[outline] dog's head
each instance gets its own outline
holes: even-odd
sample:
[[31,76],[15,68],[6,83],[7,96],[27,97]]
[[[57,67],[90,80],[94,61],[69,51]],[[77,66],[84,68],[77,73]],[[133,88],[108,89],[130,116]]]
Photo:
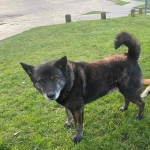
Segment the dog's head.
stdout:
[[46,99],[51,100],[56,100],[60,95],[60,93],[63,89],[64,88],[67,81],[66,76],[67,61],[67,57],[65,56],[58,60],[56,60],[50,61],[36,66],[32,66],[27,64],[21,63],[19,64],[21,64],[23,68],[29,76],[31,80],[32,81],[35,88],[42,94],[43,94]]

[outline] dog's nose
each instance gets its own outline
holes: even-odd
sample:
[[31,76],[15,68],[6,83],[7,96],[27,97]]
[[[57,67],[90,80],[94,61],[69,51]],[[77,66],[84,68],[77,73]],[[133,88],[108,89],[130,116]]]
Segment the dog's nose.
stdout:
[[54,99],[55,97],[55,93],[53,92],[51,92],[47,94],[47,97],[50,99]]

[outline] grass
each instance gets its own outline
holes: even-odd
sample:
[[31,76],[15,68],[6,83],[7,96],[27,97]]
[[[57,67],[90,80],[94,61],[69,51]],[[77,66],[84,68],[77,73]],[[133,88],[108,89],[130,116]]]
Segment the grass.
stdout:
[[86,15],[97,14],[101,14],[101,11],[90,11],[92,12],[88,12],[82,15]]
[[138,1],[145,2],[145,0],[135,0]]
[[115,4],[123,6],[121,5],[124,5],[129,4],[131,2],[122,1],[120,0],[115,3]]
[[[139,10],[137,9],[142,8],[142,11],[144,15],[145,13],[145,5],[141,5],[134,8],[137,10],[135,10],[138,14],[139,12]],[[146,13],[149,14],[150,13],[150,9],[148,7]]]
[[138,120],[134,119],[134,116],[137,112],[137,107],[133,104],[131,104],[128,111],[122,113],[118,111],[118,108],[123,105],[123,96],[117,92],[105,96],[85,107],[84,135],[81,143],[74,145],[69,138],[74,135],[75,131],[74,127],[72,128],[66,129],[63,125],[66,120],[65,111],[63,107],[54,102],[48,102],[33,88],[29,79],[18,62],[23,62],[35,65],[44,61],[53,59],[57,59],[65,55],[71,60],[78,61],[78,60],[91,61],[99,59],[118,53],[122,53],[127,51],[126,47],[123,47],[115,51],[113,47],[113,42],[115,35],[122,31],[127,31],[135,35],[141,42],[142,51],[139,63],[142,69],[144,78],[150,78],[149,74],[150,42],[149,30],[150,22],[150,16],[146,15],[138,15],[135,17],[129,17],[92,21],[86,21],[59,25],[42,27],[36,28],[1,41],[0,42],[0,116],[0,150],[69,150],[67,149],[76,150],[83,149],[90,150],[141,150],[146,150],[150,149],[150,143],[149,139],[150,135],[149,129],[150,119],[150,105],[149,96],[145,98],[146,106],[143,120]]
[[[145,8],[145,3],[142,5],[137,6],[134,8]],[[135,0],[138,1],[145,2],[145,0]],[[148,4],[148,8],[150,8],[149,6]]]

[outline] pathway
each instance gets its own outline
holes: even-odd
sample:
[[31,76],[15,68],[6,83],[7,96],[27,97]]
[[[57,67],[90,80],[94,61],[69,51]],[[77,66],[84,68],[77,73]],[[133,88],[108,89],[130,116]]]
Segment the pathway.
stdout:
[[127,16],[130,12],[133,7],[143,4],[145,2],[141,2],[132,0],[123,0],[125,1],[129,1],[130,3],[123,6],[116,5],[115,3],[107,0],[54,0],[37,0],[0,0],[0,40],[4,39],[8,37],[12,36],[30,29],[35,27],[48,25],[65,23],[65,15],[70,13],[72,17],[72,21],[89,20],[101,19],[99,18],[102,17],[98,14],[88,15],[82,15],[85,13],[92,11],[101,11],[110,12],[108,13],[107,14],[107,18],[114,18],[118,17]]

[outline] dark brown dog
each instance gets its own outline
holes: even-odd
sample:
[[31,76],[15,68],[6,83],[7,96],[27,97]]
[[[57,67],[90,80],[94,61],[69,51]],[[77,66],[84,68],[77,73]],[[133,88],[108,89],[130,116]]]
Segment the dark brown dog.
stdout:
[[24,69],[27,73],[31,79],[35,88],[42,94],[43,94],[46,99],[51,100],[55,100],[66,108],[66,112],[68,117],[68,121],[64,125],[70,126],[74,117],[76,129],[76,134],[72,139],[76,144],[81,140],[83,133],[83,117],[84,105],[93,101],[107,94],[111,89],[118,88],[120,92],[125,98],[125,105],[119,109],[123,111],[127,109],[130,102],[134,103],[139,107],[139,111],[136,118],[142,119],[144,108],[144,103],[141,99],[140,95],[142,87],[142,79],[141,70],[138,64],[138,60],[141,50],[140,45],[136,39],[131,35],[125,32],[121,32],[123,33],[118,34],[114,43],[116,49],[123,45],[128,46],[128,52],[123,54],[114,55],[104,59],[89,63],[87,62],[76,62],[68,61],[66,56],[58,60],[53,60],[37,66],[33,66],[22,63],[21,64]]

